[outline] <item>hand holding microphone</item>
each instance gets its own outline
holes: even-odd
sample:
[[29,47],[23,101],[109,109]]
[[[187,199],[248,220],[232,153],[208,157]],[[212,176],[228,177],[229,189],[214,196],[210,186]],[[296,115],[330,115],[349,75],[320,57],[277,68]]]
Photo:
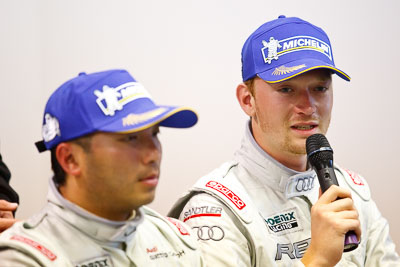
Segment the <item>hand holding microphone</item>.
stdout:
[[[323,193],[332,185],[339,185],[336,176],[334,172],[333,163],[333,151],[329,144],[329,143],[325,136],[321,134],[315,134],[308,137],[306,141],[306,145],[307,155],[309,162],[316,172],[318,177],[322,192]],[[344,246],[344,252],[352,251],[358,247],[358,242],[357,237],[354,231],[350,231],[345,235]]]

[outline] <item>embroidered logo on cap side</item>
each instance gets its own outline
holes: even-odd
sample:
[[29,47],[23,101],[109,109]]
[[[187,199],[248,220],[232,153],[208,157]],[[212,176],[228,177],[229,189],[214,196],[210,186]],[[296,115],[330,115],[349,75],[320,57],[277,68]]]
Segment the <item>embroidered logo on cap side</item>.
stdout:
[[283,66],[279,66],[281,67],[275,68],[275,69],[272,73],[272,75],[283,75],[288,74],[295,71],[306,67],[306,65],[305,64],[301,64],[301,65],[289,67]]
[[141,98],[151,98],[150,94],[147,91],[140,83],[136,82],[130,82],[121,85],[115,88],[110,87],[106,85],[103,86],[102,91],[98,90],[95,90],[94,93],[97,97],[96,102],[105,115],[109,116],[113,116],[117,110],[122,110],[123,106],[134,100]]
[[29,245],[40,251],[43,254],[52,261],[54,261],[57,257],[56,255],[51,252],[51,251],[40,244],[28,238],[22,236],[16,235],[15,235],[10,238],[10,239],[20,241]]
[[270,42],[266,42],[265,40],[262,40],[262,44],[265,46],[261,48],[261,51],[264,59],[264,63],[272,64],[272,59],[277,60],[282,55],[298,51],[309,50],[315,51],[323,54],[328,57],[331,62],[332,60],[332,55],[330,46],[325,42],[317,38],[309,36],[296,36],[285,39],[278,41],[274,37],[270,37]]
[[46,113],[45,116],[45,122],[43,126],[42,127],[42,132],[43,140],[46,142],[48,142],[52,140],[57,136],[61,136],[61,133],[59,127],[59,123],[57,119],[49,114],[50,113]]
[[221,184],[221,183],[214,181],[209,181],[205,186],[213,189],[221,193],[226,197],[240,210],[242,210],[246,205],[237,195],[228,188]]
[[168,109],[161,107],[157,108],[157,109],[146,112],[139,114],[131,113],[122,119],[122,122],[123,126],[128,126],[138,124],[146,121],[150,119],[158,116],[165,112]]

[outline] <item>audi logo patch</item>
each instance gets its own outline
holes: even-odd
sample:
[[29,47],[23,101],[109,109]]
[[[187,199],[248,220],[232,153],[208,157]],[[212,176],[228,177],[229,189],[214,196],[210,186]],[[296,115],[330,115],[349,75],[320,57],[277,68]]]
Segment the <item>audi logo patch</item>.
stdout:
[[197,234],[198,240],[207,241],[209,240],[218,241],[222,240],[225,236],[224,230],[219,226],[198,226],[191,228],[198,233]]

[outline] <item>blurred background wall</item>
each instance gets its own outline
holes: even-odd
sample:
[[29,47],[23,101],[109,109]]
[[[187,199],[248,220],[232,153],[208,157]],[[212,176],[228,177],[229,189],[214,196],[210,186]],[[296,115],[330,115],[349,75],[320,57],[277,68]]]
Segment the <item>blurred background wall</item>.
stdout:
[[0,150],[13,175],[11,184],[20,193],[21,203],[17,216],[22,219],[38,211],[45,202],[48,180],[51,176],[49,153],[38,154],[33,144],[41,138],[41,122],[45,103],[53,90],[82,71],[92,72],[113,68],[126,68],[152,93],[158,103],[193,106],[201,117],[196,127],[187,130],[161,129],[161,140],[163,144],[163,159],[161,177],[156,199],[151,206],[165,215],[172,203],[198,178],[232,157],[234,151],[239,147],[246,119],[235,98],[235,86],[241,82],[240,50],[247,36],[265,21],[274,19],[282,14],[301,17],[323,28],[331,38],[336,65],[352,76],[350,84],[334,77],[334,90],[335,102],[332,121],[328,136],[335,153],[335,163],[360,173],[366,178],[372,190],[372,195],[378,206],[391,225],[391,235],[399,248],[400,244],[400,217],[398,208],[400,181],[398,171],[400,145],[398,141],[400,126],[398,110],[400,96],[397,73],[400,60],[400,15],[400,2],[396,0],[370,1],[349,1],[339,0],[332,2],[317,1],[205,0],[166,1],[104,0],[0,0]]

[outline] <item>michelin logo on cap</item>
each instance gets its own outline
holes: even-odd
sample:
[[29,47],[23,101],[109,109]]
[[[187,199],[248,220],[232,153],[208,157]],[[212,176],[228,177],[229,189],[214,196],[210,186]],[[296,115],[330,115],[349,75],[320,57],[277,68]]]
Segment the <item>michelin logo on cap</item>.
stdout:
[[115,88],[110,87],[106,85],[103,86],[102,91],[98,90],[95,90],[94,93],[97,97],[96,102],[105,115],[109,116],[113,116],[117,110],[122,110],[124,105],[128,104],[130,102],[139,98],[148,98],[152,99],[150,95],[144,87],[140,83],[136,82],[129,82],[119,86]]
[[279,56],[290,53],[302,50],[313,50],[321,53],[328,57],[331,62],[332,60],[332,55],[330,46],[326,43],[314,37],[308,36],[295,36],[285,39],[281,40],[277,40],[273,37],[269,37],[269,42],[262,40],[263,47],[261,50],[264,59],[264,63],[272,64],[272,60],[278,60]]

